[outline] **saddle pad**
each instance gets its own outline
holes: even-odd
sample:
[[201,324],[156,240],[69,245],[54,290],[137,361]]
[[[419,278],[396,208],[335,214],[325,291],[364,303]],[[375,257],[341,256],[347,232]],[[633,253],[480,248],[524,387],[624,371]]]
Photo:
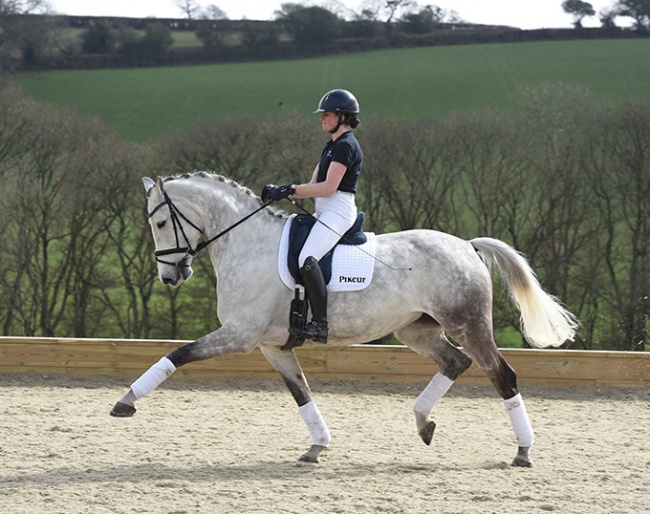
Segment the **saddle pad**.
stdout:
[[[331,279],[327,286],[327,290],[331,292],[357,291],[365,289],[371,283],[374,271],[375,239],[375,233],[365,232],[368,241],[362,245],[355,246],[345,245],[337,245],[334,250],[332,262],[332,274]],[[296,288],[296,283],[287,266],[289,237],[290,227],[295,214],[287,219],[280,242],[278,262],[278,272],[284,284],[291,289]]]

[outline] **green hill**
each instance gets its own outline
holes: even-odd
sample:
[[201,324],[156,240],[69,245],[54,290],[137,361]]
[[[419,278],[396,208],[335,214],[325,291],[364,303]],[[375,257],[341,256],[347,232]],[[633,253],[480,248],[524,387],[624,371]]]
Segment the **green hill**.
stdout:
[[514,93],[526,86],[543,83],[580,84],[590,89],[596,99],[611,103],[632,99],[650,100],[650,39],[592,40],[450,46],[386,50],[301,60],[155,68],[59,71],[24,74],[15,78],[32,97],[61,106],[72,106],[88,116],[98,116],[120,132],[125,138],[141,141],[166,133],[185,130],[200,120],[216,121],[225,116],[270,115],[307,115],[313,111],[321,94],[332,88],[343,87],[352,90],[360,100],[364,119],[395,117],[411,120],[427,117],[440,118],[458,110],[511,106]]

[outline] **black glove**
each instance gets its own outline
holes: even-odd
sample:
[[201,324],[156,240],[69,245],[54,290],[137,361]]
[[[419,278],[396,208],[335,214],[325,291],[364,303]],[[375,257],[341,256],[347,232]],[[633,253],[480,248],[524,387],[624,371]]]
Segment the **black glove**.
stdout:
[[270,195],[271,193],[277,186],[273,184],[268,184],[263,187],[261,195],[262,202],[266,203],[271,200]]
[[263,202],[274,201],[274,202],[279,201],[286,198],[290,195],[295,193],[295,188],[293,188],[291,184],[279,186],[276,186],[272,184],[264,186],[261,197]]

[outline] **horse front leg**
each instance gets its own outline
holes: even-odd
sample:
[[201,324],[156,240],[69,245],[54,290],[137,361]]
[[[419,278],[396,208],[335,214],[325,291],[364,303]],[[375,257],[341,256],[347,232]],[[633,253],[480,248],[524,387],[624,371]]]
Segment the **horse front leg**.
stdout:
[[250,353],[254,348],[257,342],[243,337],[239,331],[224,326],[219,329],[193,342],[182,346],[173,350],[163,357],[133,383],[127,392],[114,406],[110,412],[111,417],[129,417],[134,415],[136,411],[135,402],[148,395],[170,376],[180,367],[191,362],[203,360],[231,353]]
[[260,345],[261,351],[274,368],[281,376],[297,404],[300,415],[307,427],[313,442],[308,450],[298,460],[304,462],[318,463],[322,452],[327,449],[331,440],[330,432],[316,404],[313,400],[309,386],[296,356],[293,350],[285,351],[276,346]]

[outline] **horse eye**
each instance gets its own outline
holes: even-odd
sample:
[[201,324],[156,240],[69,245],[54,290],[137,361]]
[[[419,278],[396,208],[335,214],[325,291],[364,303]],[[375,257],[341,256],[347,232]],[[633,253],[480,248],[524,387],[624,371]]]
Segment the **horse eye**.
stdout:
[[162,220],[157,223],[157,227],[160,229],[164,227],[166,222],[166,220]]

